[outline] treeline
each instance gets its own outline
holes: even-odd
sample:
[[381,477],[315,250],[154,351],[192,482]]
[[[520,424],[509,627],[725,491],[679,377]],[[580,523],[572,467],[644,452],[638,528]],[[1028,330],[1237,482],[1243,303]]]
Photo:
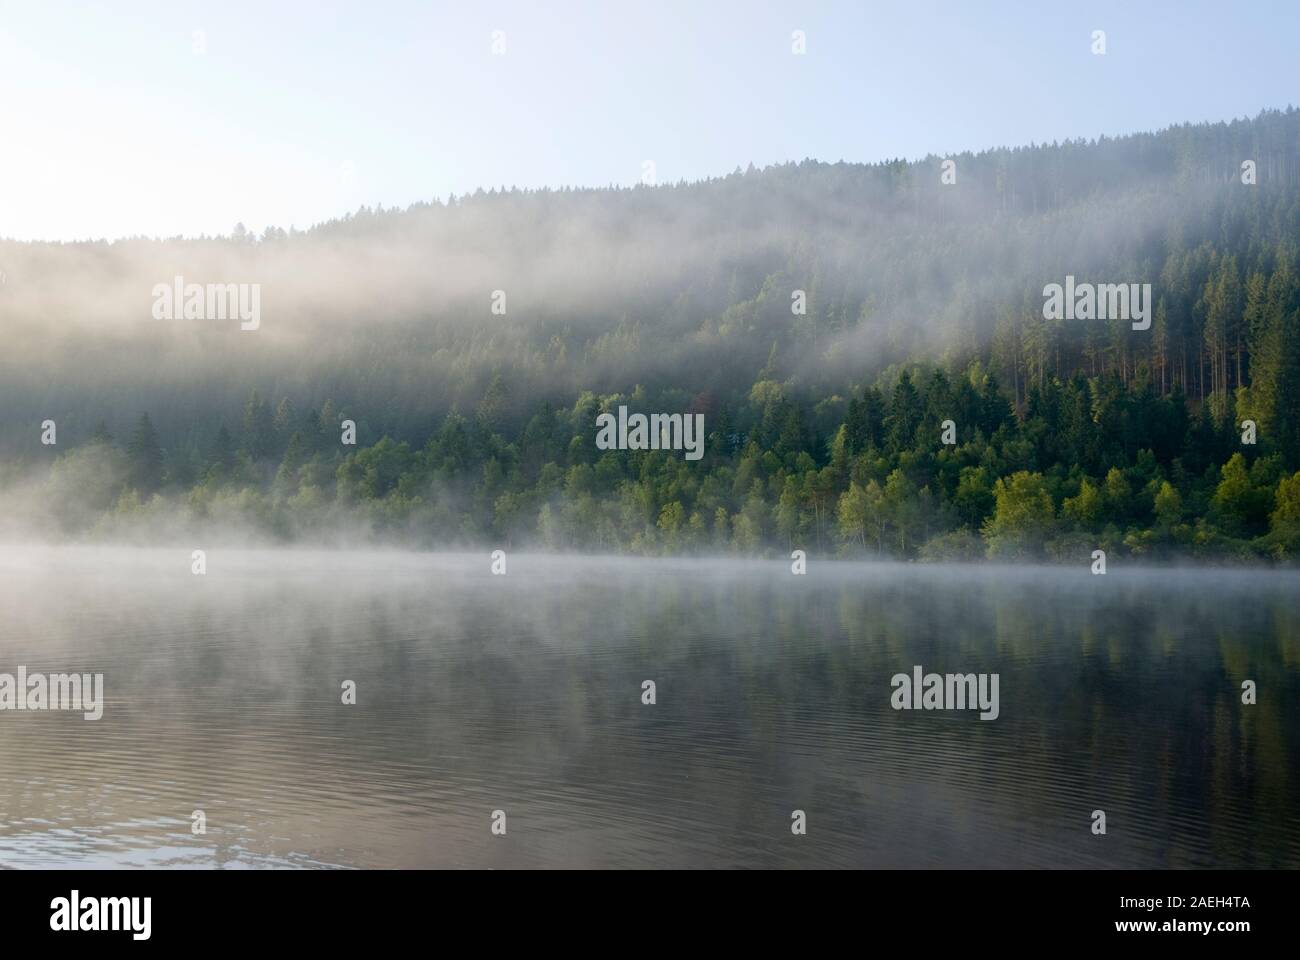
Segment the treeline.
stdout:
[[[1127,383],[1114,372],[1029,385],[1023,417],[983,364],[957,372],[913,365],[848,397],[810,398],[788,384],[761,376],[738,405],[722,402],[708,390],[693,397],[583,394],[566,409],[543,403],[517,431],[501,421],[510,390],[498,376],[472,411],[450,413],[422,446],[391,437],[345,445],[348,414],[331,404],[298,416],[291,402],[251,396],[235,434],[222,427],[209,451],[164,451],[146,414],[123,445],[104,431],[56,461],[44,488],[51,515],[67,535],[115,533],[183,516],[191,523],[257,531],[288,542],[342,530],[429,548],[488,545],[654,554],[725,551],[887,556],[933,560],[980,558],[1082,560],[1099,547],[1118,557],[1293,560],[1300,549],[1300,479],[1294,449],[1282,450],[1264,420],[1255,443],[1243,443],[1235,409],[1247,405],[1248,387],[1217,409],[1207,402],[1196,413],[1179,385],[1163,396],[1144,367]],[[634,410],[672,409],[667,400],[706,417],[705,458],[693,463],[670,451],[599,451],[595,445],[596,415],[625,403]]]
[[[74,535],[169,519],[234,525],[288,540],[340,530],[433,546],[486,543],[643,552],[794,549],[916,557],[1075,556],[1086,547],[1146,556],[1291,557],[1295,550],[1295,474],[1300,462],[1300,111],[1290,108],[1231,123],[1188,125],[1150,134],[957,155],[955,184],[941,182],[939,159],[862,165],[804,161],[690,184],[610,190],[488,191],[396,211],[367,211],[302,232],[209,239],[58,245],[0,243],[0,316],[9,341],[0,359],[0,486],[37,481],[52,527]],[[154,283],[182,274],[189,280],[262,282],[263,324],[255,334],[222,324],[152,321],[146,294]],[[657,452],[601,453],[594,445],[596,415],[624,403],[635,412],[704,413],[708,440],[702,461]],[[1071,275],[1081,284],[1151,283],[1154,307],[1149,330],[1124,320],[1045,320],[1042,289]],[[33,424],[58,422],[58,446],[36,444]],[[341,443],[343,420],[355,423],[356,446]]]
[[[801,161],[701,181],[631,189],[487,190],[396,210],[367,209],[306,231],[267,230],[263,235],[75,244],[0,244],[0,324],[7,337],[0,361],[0,449],[9,462],[37,460],[29,425],[53,418],[69,442],[83,442],[101,419],[126,436],[140,410],[150,410],[163,446],[212,446],[220,422],[234,423],[253,388],[291,398],[303,410],[345,400],[371,436],[386,434],[422,446],[448,411],[473,407],[498,371],[512,387],[506,418],[518,431],[545,401],[565,407],[586,389],[604,396],[642,384],[651,393],[711,391],[736,406],[777,345],[775,380],[794,383],[806,397],[842,396],[898,366],[920,361],[959,371],[981,361],[1023,415],[1030,385],[1112,372],[1129,384],[1144,366],[1161,396],[1179,386],[1196,406],[1260,380],[1268,363],[1286,365],[1277,331],[1300,232],[1300,111],[1290,108],[1228,123],[1184,125],[1155,133],[957,154],[954,184],[942,183],[941,158],[866,164]],[[191,282],[259,282],[263,316],[256,334],[219,321],[153,321],[149,290],[177,275]],[[1042,289],[1071,275],[1082,283],[1151,283],[1155,302],[1152,329],[1138,332],[1125,322],[1043,320]],[[806,310],[791,311],[795,291],[802,291]],[[1254,164],[1254,183],[1243,183],[1246,162]]]

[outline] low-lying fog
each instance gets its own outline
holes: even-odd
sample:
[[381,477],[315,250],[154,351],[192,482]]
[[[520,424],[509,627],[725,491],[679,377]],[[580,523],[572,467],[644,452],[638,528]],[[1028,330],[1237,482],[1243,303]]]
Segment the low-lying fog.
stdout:
[[[190,550],[11,545],[0,551],[0,674],[103,674],[103,717],[62,710],[0,710],[0,865],[679,866],[750,865],[897,866],[1300,866],[1295,786],[1300,780],[1300,612],[1294,603],[1300,575],[1284,572],[1035,568],[810,562],[806,576],[791,575],[789,561],[669,560],[506,554],[504,574],[493,574],[490,553],[426,554],[389,551],[208,550],[199,576]],[[892,677],[922,672],[999,675],[999,712],[991,721],[968,709],[895,709]],[[1096,809],[1109,818],[1104,838],[1091,832]],[[804,811],[807,835],[792,834],[795,811]],[[1243,703],[1243,682],[1254,682],[1256,703]]]

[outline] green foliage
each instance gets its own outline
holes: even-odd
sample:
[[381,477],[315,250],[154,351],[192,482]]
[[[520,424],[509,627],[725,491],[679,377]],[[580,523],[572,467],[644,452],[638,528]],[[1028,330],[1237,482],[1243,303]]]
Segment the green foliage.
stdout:
[[1041,556],[1046,542],[1055,529],[1055,511],[1042,474],[1021,471],[999,480],[994,484],[995,514],[985,523],[983,532],[988,544],[989,556],[1001,559],[1030,559]]
[[163,454],[157,433],[147,413],[142,415],[127,449],[130,473],[129,482],[140,495],[148,496],[158,489],[162,483],[164,468]]
[[[278,343],[300,350],[302,335],[266,341],[256,363],[223,368],[221,386],[129,384],[72,408],[100,412],[130,441],[121,450],[105,423],[50,465],[45,497],[62,530],[85,531],[174,504],[196,518],[258,524],[287,538],[356,529],[425,546],[484,544],[656,553],[723,551],[787,554],[790,549],[903,558],[1050,557],[1073,561],[1088,545],[1143,556],[1297,558],[1300,548],[1300,250],[1295,242],[1300,186],[1282,176],[1248,191],[1221,176],[1267,143],[1274,170],[1300,165],[1300,110],[1103,141],[986,152],[961,161],[969,204],[948,205],[942,192],[920,188],[916,165],[795,164],[656,191],[516,191],[351,218],[266,248],[268,276],[283,250],[304,261],[323,248],[334,263],[358,237],[388,236],[401,247],[474,252],[512,290],[538,289],[512,254],[571,237],[590,257],[577,273],[547,279],[546,290],[573,289],[553,305],[538,297],[508,323],[466,323],[482,300],[416,311],[377,302],[374,316],[334,323],[329,359],[274,356]],[[1156,301],[1152,328],[1042,318],[1042,283],[1063,278],[1066,266],[1083,281],[1151,282]],[[689,463],[678,452],[597,450],[594,419],[625,404],[634,412],[703,412],[705,456]],[[0,388],[9,409],[45,395],[9,366]],[[681,244],[682,256],[648,271],[649,257]],[[339,443],[343,418],[356,420],[358,446]],[[790,314],[792,289],[807,292],[807,314]],[[1241,443],[1241,420],[1257,422],[1258,443]],[[957,444],[942,444],[940,423],[955,421]]]
[[[599,451],[594,444],[595,415],[632,398],[583,394],[572,405],[524,410],[513,432],[502,420],[507,388],[495,382],[472,420],[450,412],[421,446],[386,435],[355,448],[337,443],[333,402],[304,416],[286,436],[293,405],[280,401],[269,433],[277,461],[261,468],[250,447],[267,403],[254,396],[242,446],[220,425],[205,460],[186,470],[199,457],[192,445],[164,455],[149,417],[142,416],[125,452],[115,447],[106,429],[54,462],[45,493],[61,529],[107,531],[160,514],[164,498],[180,501],[195,519],[254,525],[284,539],[324,532],[340,524],[428,546],[479,543],[652,553],[813,551],[940,560],[1049,558],[1073,562],[1098,546],[1139,556],[1197,555],[1286,559],[1300,555],[1300,474],[1285,474],[1285,450],[1240,448],[1197,474],[1186,469],[1221,442],[1212,421],[1189,414],[1181,393],[1152,403],[1147,380],[1128,385],[1112,377],[1046,379],[1031,391],[1020,417],[977,362],[964,371],[917,368],[899,373],[886,411],[878,384],[861,387],[844,402],[828,405],[793,384],[761,378],[729,403],[715,401],[704,459],[692,462],[671,451]],[[680,393],[653,397],[640,387],[635,395],[642,411],[684,401]],[[960,446],[943,445],[937,424],[949,417],[959,424]],[[1183,439],[1153,439],[1168,424],[1185,424]],[[1136,439],[1107,448],[1116,429]],[[1087,468],[1110,462],[1098,476]]]

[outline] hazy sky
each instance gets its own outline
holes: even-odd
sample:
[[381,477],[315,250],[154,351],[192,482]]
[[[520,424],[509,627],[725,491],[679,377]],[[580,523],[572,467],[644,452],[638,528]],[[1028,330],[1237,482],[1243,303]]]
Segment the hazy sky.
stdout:
[[[92,4],[31,0],[0,0],[0,237],[51,239],[228,232],[237,220],[260,232],[267,224],[304,227],[366,204],[400,205],[479,187],[633,184],[651,159],[660,182],[725,174],[739,166],[803,159],[866,161],[1154,129],[1176,122],[1229,119],[1300,102],[1300,3],[1104,2],[725,2],[721,0],[485,3],[130,0]],[[1089,52],[1095,29],[1106,30],[1107,55]],[[807,54],[791,54],[791,32],[806,32]],[[494,30],[505,31],[505,55],[491,52]]]

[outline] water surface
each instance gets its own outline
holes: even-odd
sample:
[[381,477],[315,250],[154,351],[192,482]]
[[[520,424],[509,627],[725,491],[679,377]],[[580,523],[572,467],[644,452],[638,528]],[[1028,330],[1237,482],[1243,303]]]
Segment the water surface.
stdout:
[[[209,550],[207,576],[191,575],[189,550],[8,547],[0,556],[0,671],[103,672],[108,699],[102,720],[88,723],[77,713],[0,711],[0,866],[370,867],[1300,867],[1300,575],[1279,572],[1086,570],[816,563],[800,578],[784,563],[509,556],[507,576],[491,576],[487,555]],[[938,672],[998,672],[1000,717],[981,722],[974,712],[891,710],[890,677],[917,664]],[[808,835],[791,835],[791,811],[806,811]],[[1106,810],[1108,834],[1091,834],[1092,810]],[[1258,704],[1241,704],[1241,681],[1257,682]],[[492,811],[506,811],[506,836],[491,834]],[[191,834],[191,812],[205,811],[207,834]],[[342,681],[356,682],[357,704],[342,704]],[[642,704],[642,681],[655,680],[657,703]]]

